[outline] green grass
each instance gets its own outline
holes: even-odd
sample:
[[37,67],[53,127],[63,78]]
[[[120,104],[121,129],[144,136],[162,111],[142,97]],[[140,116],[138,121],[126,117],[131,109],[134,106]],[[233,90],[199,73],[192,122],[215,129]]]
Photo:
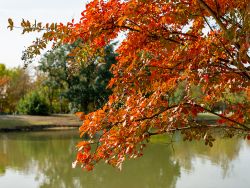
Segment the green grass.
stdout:
[[12,119],[1,119],[0,117],[0,128],[15,128],[17,126],[29,126],[30,124],[28,122],[20,120]]
[[66,126],[64,127],[71,126],[80,126],[82,122],[78,120],[76,116],[72,115],[59,115],[43,116],[39,116],[19,115],[13,116],[11,115],[0,115],[0,129],[2,128],[15,129],[16,127],[27,126],[49,126]]

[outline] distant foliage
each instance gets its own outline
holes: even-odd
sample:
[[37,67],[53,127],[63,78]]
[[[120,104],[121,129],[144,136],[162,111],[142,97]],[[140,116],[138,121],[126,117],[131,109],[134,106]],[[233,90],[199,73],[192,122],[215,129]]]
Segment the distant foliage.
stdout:
[[25,97],[19,101],[18,106],[18,111],[21,113],[31,115],[48,115],[49,110],[49,106],[45,99],[37,92],[33,92],[28,94]]
[[102,107],[108,100],[109,95],[112,93],[110,89],[107,89],[108,82],[109,82],[113,75],[109,70],[112,65],[116,63],[115,59],[116,55],[114,52],[112,44],[104,48],[104,52],[103,57],[97,56],[93,58],[85,64],[78,67],[78,71],[73,74],[67,78],[68,87],[64,93],[64,97],[69,100],[73,108],[71,109],[72,111],[74,107],[78,111],[84,111],[86,114]]
[[117,55],[114,51],[113,44],[104,47],[102,53],[95,53],[93,54],[89,52],[78,62],[69,53],[74,50],[83,46],[84,45],[80,40],[73,43],[75,44],[61,46],[51,51],[47,52],[39,62],[38,70],[44,75],[44,78],[42,84],[46,90],[45,94],[49,101],[50,107],[50,112],[55,111],[51,109],[57,104],[59,99],[69,101],[69,110],[72,112],[83,111],[87,113],[91,112],[101,107],[106,103],[111,92],[111,90],[106,88],[108,83],[112,77],[112,73],[110,71],[111,66],[116,63],[116,57]]
[[14,68],[6,68],[5,64],[0,64],[0,113],[13,113],[17,110],[16,108],[19,100],[25,96],[32,88],[32,82],[27,69],[24,69],[20,67]]

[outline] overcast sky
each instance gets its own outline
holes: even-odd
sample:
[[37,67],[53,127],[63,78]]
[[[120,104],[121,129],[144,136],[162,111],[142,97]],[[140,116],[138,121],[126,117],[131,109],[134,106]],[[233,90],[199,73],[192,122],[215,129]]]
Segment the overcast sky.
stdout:
[[0,63],[4,63],[8,67],[15,67],[24,65],[21,60],[22,52],[25,48],[25,46],[29,46],[34,39],[39,35],[35,34],[28,34],[22,35],[20,30],[16,29],[10,32],[7,28],[8,22],[8,18],[13,18],[15,24],[20,23],[22,18],[27,19],[31,21],[36,19],[39,22],[61,22],[65,23],[68,21],[72,20],[72,18],[79,19],[81,12],[84,10],[87,0],[0,0]]

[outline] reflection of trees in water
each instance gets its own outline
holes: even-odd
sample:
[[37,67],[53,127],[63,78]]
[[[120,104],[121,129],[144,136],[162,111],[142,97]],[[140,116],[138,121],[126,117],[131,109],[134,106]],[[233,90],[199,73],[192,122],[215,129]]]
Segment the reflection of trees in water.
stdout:
[[26,152],[26,149],[22,147],[21,143],[22,144],[26,145],[25,142],[27,141],[19,141],[21,140],[15,138],[15,140],[12,139],[5,135],[1,135],[0,138],[0,166],[1,172],[5,172],[5,170],[9,167],[12,169],[16,170],[20,170],[24,172],[24,173],[28,173],[30,169],[31,165],[32,157],[31,155],[28,161],[27,159],[27,155],[29,154],[24,152]]
[[249,148],[250,146],[250,140],[246,140],[246,144]]
[[[5,171],[6,168],[10,168],[14,170],[20,171],[25,174],[32,173],[36,171],[36,169],[40,170],[44,170],[48,167],[52,167],[51,163],[52,163],[54,158],[49,157],[56,151],[65,152],[67,156],[69,151],[62,151],[65,147],[65,140],[67,145],[69,140],[73,137],[72,131],[69,135],[67,134],[63,134],[63,132],[58,132],[56,133],[17,133],[2,135],[0,137],[0,160],[5,159],[3,162],[2,160],[0,164],[1,171]],[[37,177],[39,177],[40,173],[39,171]],[[59,157],[58,155],[54,157]],[[72,143],[72,145],[76,143]]]
[[188,142],[178,141],[174,143],[174,148],[175,152],[173,153],[172,158],[173,159],[177,160],[184,169],[188,170],[192,170],[193,165],[195,166],[195,162],[194,164],[191,163],[195,160],[194,159],[198,158],[211,161],[211,163],[222,168],[224,177],[230,173],[233,167],[234,166],[230,165],[232,161],[238,157],[242,144],[243,140],[234,138],[232,139],[219,139],[214,142],[213,147],[206,146],[203,142],[196,141]]
[[[176,182],[180,174],[180,165],[187,170],[192,170],[192,162],[197,158],[208,160],[213,164],[221,166],[225,175],[230,172],[230,162],[237,157],[242,146],[242,140],[238,139],[225,139],[217,140],[212,148],[206,146],[202,143],[198,142],[185,142],[179,141],[174,143],[174,153],[169,145],[155,144],[151,144],[146,148],[144,156],[137,160],[126,161],[121,172],[105,164],[100,164],[95,168],[93,172],[84,172],[80,169],[71,169],[71,162],[75,159],[74,146],[77,142],[78,136],[77,131],[60,131],[62,132],[25,133],[0,135],[0,175],[4,175],[6,167],[23,172],[24,173],[36,173],[36,179],[39,179],[41,183],[40,187],[47,188],[60,187],[74,188],[87,186],[90,187],[117,187],[121,188],[126,187],[168,187],[175,187]],[[250,148],[250,142],[246,142],[245,146]]]
[[3,166],[1,169],[5,169],[7,167],[26,173],[30,171],[36,172],[36,177],[43,180],[40,186],[44,188],[63,187],[98,187],[132,187],[130,188],[137,187],[175,187],[176,181],[180,174],[180,169],[179,165],[174,163],[170,158],[170,148],[152,144],[153,145],[148,146],[145,152],[145,156],[138,160],[131,160],[126,162],[121,172],[105,164],[99,164],[93,172],[84,172],[80,169],[71,169],[71,162],[75,159],[74,146],[77,141],[78,135],[76,134],[69,133],[62,131],[64,132],[44,133],[7,134],[5,137],[1,136],[0,143],[0,156],[4,155],[6,157],[0,159]]

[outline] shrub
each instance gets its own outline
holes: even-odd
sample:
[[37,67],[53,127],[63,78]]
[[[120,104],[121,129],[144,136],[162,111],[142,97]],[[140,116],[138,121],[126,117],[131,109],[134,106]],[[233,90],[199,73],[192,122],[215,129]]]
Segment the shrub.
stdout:
[[49,110],[49,106],[44,97],[43,97],[37,92],[32,92],[28,94],[25,97],[19,101],[18,106],[18,111],[23,114],[34,115],[48,115]]

